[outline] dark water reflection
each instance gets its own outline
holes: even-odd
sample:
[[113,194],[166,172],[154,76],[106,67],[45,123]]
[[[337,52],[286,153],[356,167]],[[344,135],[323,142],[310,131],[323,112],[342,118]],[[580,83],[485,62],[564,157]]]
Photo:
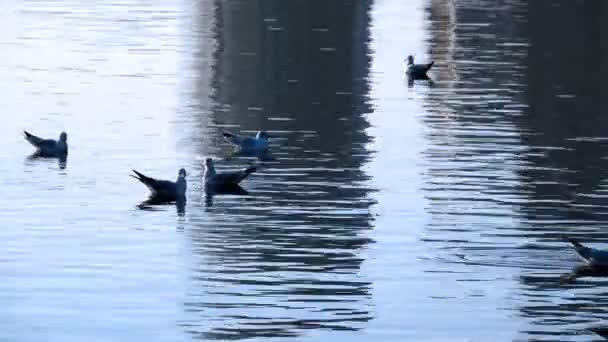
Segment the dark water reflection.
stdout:
[[26,158],[26,162],[29,163],[33,163],[42,161],[43,162],[48,161],[57,162],[59,168],[63,170],[67,167],[67,156],[65,156],[58,158],[51,158],[40,155],[38,152],[34,152],[34,153],[30,155]]
[[150,196],[149,198],[137,205],[138,209],[146,211],[158,211],[163,210],[163,207],[172,205],[175,206],[177,214],[182,217],[185,213],[187,201],[183,200],[174,201],[161,197],[163,196]]
[[[5,109],[0,141],[7,151],[1,164],[0,226],[0,341],[128,340],[132,341],[251,340],[446,341],[590,341],[605,335],[608,277],[585,277],[569,284],[559,277],[579,265],[563,234],[599,248],[606,246],[607,119],[602,115],[605,53],[601,39],[608,7],[603,1],[445,0],[324,1],[320,0],[201,0],[190,2],[175,0],[82,2],[6,0],[0,7],[5,13],[0,45],[10,58],[0,59],[0,102]],[[147,190],[127,175],[134,168],[171,176],[182,166],[188,170],[188,202],[175,205],[143,200]],[[70,161],[66,168],[55,160],[23,159],[32,150],[19,134],[26,127],[39,132],[67,130],[70,135]],[[205,195],[202,179],[204,157],[214,157],[219,171],[240,169],[255,163],[257,169],[237,190]],[[250,135],[262,129],[270,132],[270,155],[240,155],[222,138],[222,130]],[[407,82],[403,60],[410,53],[419,61],[434,60],[431,81]]]
[[[371,227],[370,196],[362,166],[370,157],[365,145],[370,141],[364,129],[369,125],[361,114],[371,111],[366,101],[368,53],[361,41],[366,41],[369,1],[327,3],[323,1],[208,1],[200,11],[212,11],[216,22],[210,30],[216,42],[211,69],[205,59],[193,59],[192,71],[201,75],[193,80],[197,91],[192,94],[191,106],[203,114],[198,124],[203,130],[194,132],[198,155],[225,157],[217,163],[219,169],[238,169],[247,166],[256,157],[258,169],[241,184],[247,193],[207,194],[205,216],[192,215],[192,252],[199,257],[192,267],[191,285],[184,306],[189,318],[180,323],[189,333],[204,340],[296,336],[310,329],[359,330],[372,318],[370,281],[359,274],[363,258],[359,253],[371,242],[366,233]],[[222,138],[223,129],[251,135],[262,129],[269,131],[271,137],[270,158],[236,154]],[[333,20],[339,14],[343,22]]]
[[593,242],[605,241],[607,236],[604,230],[606,199],[602,189],[608,170],[605,138],[608,122],[601,113],[605,99],[601,91],[605,50],[599,38],[604,29],[599,23],[607,13],[605,4],[599,1],[574,2],[568,1],[454,1],[432,1],[429,10],[431,32],[430,47],[432,58],[440,61],[436,73],[439,85],[427,97],[428,114],[425,120],[430,129],[428,137],[430,144],[426,152],[429,177],[426,187],[433,219],[428,226],[428,242],[452,255],[445,257],[453,263],[495,265],[496,271],[512,275],[521,281],[507,297],[525,322],[519,333],[523,340],[586,340],[597,337],[590,329],[606,320],[604,279],[582,280],[582,284],[563,288],[558,275],[575,266],[573,253],[561,239],[562,234]]

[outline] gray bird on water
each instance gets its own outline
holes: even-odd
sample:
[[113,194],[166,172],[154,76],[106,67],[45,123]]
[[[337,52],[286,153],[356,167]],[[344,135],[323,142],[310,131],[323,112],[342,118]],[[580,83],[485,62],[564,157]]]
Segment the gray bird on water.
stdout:
[[251,166],[247,168],[238,171],[218,172],[216,171],[213,159],[211,158],[205,158],[205,167],[203,179],[205,187],[209,190],[210,189],[217,189],[227,187],[232,187],[236,186],[244,179],[256,170],[256,166]]
[[43,157],[49,157],[62,158],[67,156],[68,152],[67,137],[67,133],[63,132],[59,135],[59,140],[49,139],[44,139],[34,135],[24,130],[24,135],[25,139],[37,149],[36,156]]
[[608,267],[608,251],[602,250],[597,249],[585,246],[571,238],[566,238],[573,246],[577,254],[582,261],[592,267],[597,266]]
[[258,131],[255,137],[242,137],[232,133],[227,132],[223,132],[223,137],[234,145],[245,151],[252,151],[259,152],[263,151],[267,149],[269,145],[269,134],[265,131]]
[[410,54],[407,59],[407,70],[406,72],[408,76],[414,79],[428,79],[427,73],[432,67],[434,63],[433,61],[427,64],[414,64],[414,57]]
[[572,238],[564,237],[564,239],[571,243],[577,255],[583,262],[583,264],[578,265],[569,273],[562,276],[560,280],[564,283],[572,282],[581,277],[608,277],[608,251],[593,248],[585,246]]
[[182,168],[178,171],[178,176],[175,182],[167,180],[159,180],[146,176],[135,170],[133,170],[134,175],[130,175],[134,178],[137,179],[147,187],[151,192],[151,197],[159,201],[165,201],[169,202],[174,201],[180,201],[185,200],[187,187],[186,176],[186,170]]

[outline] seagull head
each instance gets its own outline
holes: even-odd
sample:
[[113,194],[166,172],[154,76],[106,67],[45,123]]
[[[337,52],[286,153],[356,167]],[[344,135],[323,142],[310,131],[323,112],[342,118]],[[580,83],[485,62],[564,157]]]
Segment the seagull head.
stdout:
[[180,178],[185,178],[187,174],[185,169],[183,168],[180,169],[178,174]]
[[259,131],[256,136],[257,139],[261,139],[268,140],[269,138],[269,136],[267,132],[263,130],[264,131]]
[[408,55],[407,60],[407,64],[410,65],[414,64],[414,57],[412,55]]
[[67,141],[67,133],[65,132],[61,132],[59,139],[60,141],[65,142]]

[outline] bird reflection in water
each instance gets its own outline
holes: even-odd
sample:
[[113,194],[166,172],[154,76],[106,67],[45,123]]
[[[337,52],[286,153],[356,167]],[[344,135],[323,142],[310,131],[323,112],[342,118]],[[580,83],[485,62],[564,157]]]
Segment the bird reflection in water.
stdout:
[[577,278],[588,277],[608,277],[608,266],[601,265],[580,264],[573,268],[571,272],[564,274],[560,278],[560,282],[564,284],[571,283],[575,282]]
[[58,161],[58,163],[59,169],[63,170],[66,169],[67,165],[67,155],[61,156],[62,157],[47,156],[38,151],[37,151],[29,155],[26,159],[27,161],[46,160],[52,160],[54,159]]
[[151,196],[146,200],[137,205],[137,208],[141,210],[152,211],[161,210],[157,207],[173,204],[176,206],[176,211],[179,216],[183,216],[185,213],[186,199],[181,199],[177,200],[168,198],[161,196]]
[[255,158],[262,162],[271,161],[275,161],[276,159],[270,152],[269,150],[256,151],[239,149],[240,148],[235,148],[233,152],[229,153],[224,159],[229,160],[236,158]]
[[435,84],[435,82],[427,75],[422,76],[418,77],[414,77],[408,74],[407,75],[407,82],[408,88],[413,88],[415,81],[426,81],[429,87],[433,87]]
[[214,196],[221,195],[231,195],[244,196],[250,193],[239,185],[231,184],[230,185],[210,186],[205,186],[205,206],[210,208],[213,204],[213,200]]

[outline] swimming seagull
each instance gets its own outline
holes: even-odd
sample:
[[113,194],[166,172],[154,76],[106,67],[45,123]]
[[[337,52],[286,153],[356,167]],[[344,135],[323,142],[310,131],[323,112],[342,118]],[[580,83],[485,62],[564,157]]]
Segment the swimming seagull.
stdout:
[[570,283],[581,277],[608,277],[608,251],[605,251],[587,247],[572,239],[564,236],[564,239],[570,242],[573,246],[578,256],[584,263],[576,266],[570,273],[562,275],[559,280],[563,283]]
[[592,267],[608,267],[608,251],[600,250],[593,248],[587,247],[574,240],[570,238],[566,238],[573,246],[577,254],[582,261],[586,264]]
[[269,144],[269,134],[265,131],[258,131],[255,137],[241,137],[235,134],[227,132],[223,132],[224,138],[233,144],[237,146],[242,150],[249,151],[262,151],[267,149]]
[[135,170],[133,170],[134,174],[132,177],[137,179],[145,185],[146,185],[151,192],[151,197],[152,197],[159,201],[181,201],[185,199],[187,186],[186,177],[186,170],[182,167],[179,171],[177,180],[174,182],[166,180],[159,180],[146,176]]
[[427,71],[430,70],[434,63],[432,60],[429,64],[414,64],[414,57],[410,54],[407,59],[407,73],[411,78],[418,79],[428,79]]
[[212,158],[205,158],[205,169],[203,178],[204,184],[207,190],[211,189],[215,190],[220,188],[233,187],[237,186],[240,182],[256,170],[256,166],[251,166],[245,169],[237,171],[228,172],[224,172],[220,173],[216,172]]
[[66,157],[68,153],[67,137],[67,133],[63,132],[60,135],[58,141],[53,139],[44,139],[36,136],[24,130],[24,135],[25,139],[37,149],[36,155],[42,157]]

